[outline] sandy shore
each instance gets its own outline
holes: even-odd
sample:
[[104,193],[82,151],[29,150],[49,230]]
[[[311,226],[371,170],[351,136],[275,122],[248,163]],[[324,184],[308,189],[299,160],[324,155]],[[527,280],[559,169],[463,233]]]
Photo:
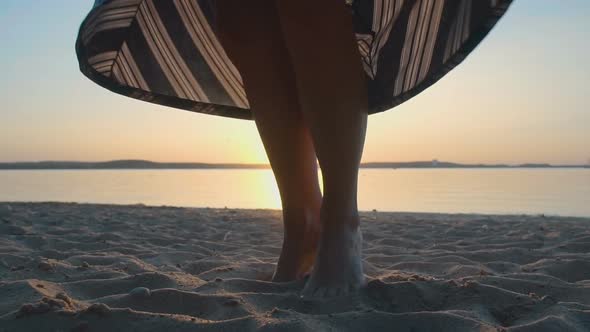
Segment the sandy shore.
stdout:
[[281,245],[282,235],[280,211],[64,204],[52,203],[0,203],[0,331],[253,331],[505,331],[590,331],[590,219],[532,216],[454,215],[366,212],[362,214],[365,271],[370,280],[367,288],[357,295],[320,301],[299,298],[302,283],[269,283]]

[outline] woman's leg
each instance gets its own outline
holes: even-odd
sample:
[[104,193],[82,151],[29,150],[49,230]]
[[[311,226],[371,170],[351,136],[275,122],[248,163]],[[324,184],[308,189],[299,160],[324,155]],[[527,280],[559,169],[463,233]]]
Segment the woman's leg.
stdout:
[[321,210],[322,233],[317,259],[311,276],[304,290],[304,296],[329,296],[347,293],[362,286],[364,282],[361,258],[362,237],[360,232],[357,205],[357,185],[358,171],[363,150],[367,118],[367,88],[352,25],[352,16],[345,6],[344,0],[300,0],[296,1],[276,1],[284,37],[295,72],[299,101],[305,120],[309,124],[313,141],[323,175],[324,194]]
[[321,197],[317,174],[317,161],[309,131],[302,118],[297,97],[294,76],[281,34],[274,0],[251,0],[246,3],[241,0],[216,0],[216,6],[220,41],[241,73],[248,98],[256,123],[278,185],[282,201],[284,228],[284,240],[282,250],[273,279],[275,281],[287,281],[299,278],[310,271],[315,260],[320,231],[319,216]]

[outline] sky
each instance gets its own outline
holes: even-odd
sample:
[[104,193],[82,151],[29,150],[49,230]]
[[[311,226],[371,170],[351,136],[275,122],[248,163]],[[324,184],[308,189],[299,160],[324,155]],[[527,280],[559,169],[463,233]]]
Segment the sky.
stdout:
[[[590,42],[590,0],[515,0],[509,11],[473,53],[459,66],[437,83],[416,97],[392,110],[370,116],[363,162],[391,161],[440,160],[468,163],[525,163],[583,164],[590,162]],[[74,47],[78,26],[92,6],[93,0],[0,0],[0,161],[76,160],[93,161],[120,159],[145,159],[155,161],[269,163],[253,122],[188,112],[147,103],[117,95],[94,84],[79,72]]]

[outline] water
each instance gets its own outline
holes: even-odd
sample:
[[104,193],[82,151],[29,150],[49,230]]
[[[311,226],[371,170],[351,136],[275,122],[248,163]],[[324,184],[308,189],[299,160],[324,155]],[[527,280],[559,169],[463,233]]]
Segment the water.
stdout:
[[[359,210],[461,213],[540,214],[578,216],[590,216],[590,169],[362,169],[359,178]],[[280,209],[280,199],[271,170],[222,169],[200,170],[34,170],[0,171],[0,201],[49,201],[160,205],[199,207],[265,208]]]

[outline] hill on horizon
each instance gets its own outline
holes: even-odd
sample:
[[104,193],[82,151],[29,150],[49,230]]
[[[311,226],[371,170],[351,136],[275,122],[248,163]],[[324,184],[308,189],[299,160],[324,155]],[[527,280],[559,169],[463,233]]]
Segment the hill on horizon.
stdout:
[[[177,162],[155,162],[147,160],[140,160],[130,159],[128,160],[117,160],[97,162],[67,161],[49,161],[27,162],[8,162],[0,163],[0,170],[7,170],[64,169],[267,169],[271,166],[267,164],[224,163]],[[361,164],[361,168],[590,168],[590,165],[553,165],[545,163],[527,163],[514,165],[502,164],[465,164],[441,161],[432,161],[392,162],[369,162]]]

